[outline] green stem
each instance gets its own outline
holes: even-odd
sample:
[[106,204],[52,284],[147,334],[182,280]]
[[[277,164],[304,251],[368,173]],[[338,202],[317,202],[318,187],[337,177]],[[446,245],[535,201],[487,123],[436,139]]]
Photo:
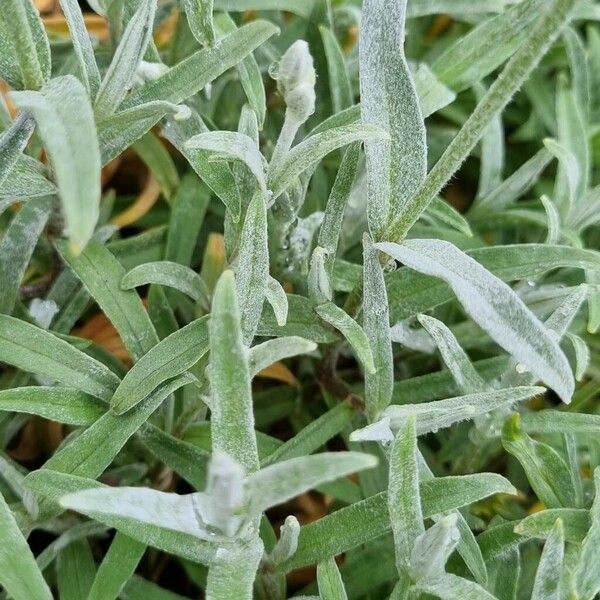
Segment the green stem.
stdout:
[[381,239],[398,241],[402,240],[430,203],[440,192],[464,162],[482,136],[486,127],[495,116],[501,113],[552,45],[569,20],[569,14],[577,0],[554,0],[541,9],[542,15],[528,38],[510,60],[434,167],[403,213],[389,225]]

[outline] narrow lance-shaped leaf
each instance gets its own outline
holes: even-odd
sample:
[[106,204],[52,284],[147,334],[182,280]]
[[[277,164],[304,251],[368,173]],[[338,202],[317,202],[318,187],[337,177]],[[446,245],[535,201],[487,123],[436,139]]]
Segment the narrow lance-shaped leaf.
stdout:
[[354,142],[379,139],[385,139],[388,135],[381,129],[375,126],[367,124],[354,124],[334,128],[311,136],[291,149],[283,159],[269,175],[269,187],[275,199],[292,185],[296,178],[316,164],[329,153],[336,149]]
[[36,563],[33,555],[17,524],[15,518],[1,494],[0,496],[0,585],[16,600],[51,600],[53,596]]
[[329,86],[331,93],[332,104],[334,113],[338,113],[340,111],[350,107],[353,103],[352,90],[345,62],[345,57],[333,32],[327,27],[323,26],[319,26],[319,30],[323,44],[327,61],[327,67],[329,78]]
[[203,45],[213,46],[215,39],[215,33],[213,25],[213,0],[183,0],[182,4],[185,10],[189,26],[192,33],[198,42]]
[[222,38],[219,43],[212,48],[206,48],[196,52],[170,69],[156,80],[145,85],[130,95],[121,105],[122,109],[130,108],[149,101],[160,100],[168,101],[178,104],[192,96],[217,77],[237,63],[278,31],[276,27],[270,23],[258,20],[248,24]]
[[241,237],[238,264],[236,271],[236,285],[244,343],[250,344],[258,327],[268,286],[269,272],[269,260],[267,222],[267,212],[265,198],[262,192],[257,191],[254,195],[247,210]]
[[61,7],[68,25],[74,50],[80,67],[80,73],[83,79],[83,82],[93,101],[100,87],[100,73],[95,59],[94,52],[90,37],[87,31],[81,9],[76,0],[60,0]]
[[102,416],[106,409],[105,405],[94,397],[77,389],[54,386],[27,386],[7,389],[0,391],[0,410],[37,415],[56,422],[72,425],[89,425]]
[[556,392],[565,403],[569,403],[574,387],[574,380],[569,364],[556,339],[532,313],[510,287],[498,279],[478,263],[451,244],[440,240],[408,240],[402,245],[385,243],[375,246],[412,268],[426,274],[441,278],[449,284],[468,314],[501,346]]
[[246,484],[251,501],[250,512],[251,516],[260,515],[264,510],[280,504],[318,486],[319,484],[333,481],[346,475],[376,466],[377,458],[371,455],[355,452],[337,452],[333,453],[323,453],[312,456],[303,456],[272,464],[249,476],[246,480]]
[[146,549],[146,545],[121,533],[117,532],[103,560],[98,569],[87,600],[111,600],[118,597],[121,591],[134,572]]
[[498,600],[491,594],[478,584],[474,582],[452,574],[447,573],[439,577],[429,580],[421,581],[413,587],[414,593],[421,593],[430,594],[442,600]]
[[338,567],[333,557],[328,560],[322,562],[317,565],[317,578],[320,598],[323,600],[347,600],[347,595]]
[[491,120],[504,109],[543,56],[547,52],[569,20],[569,16],[576,0],[553,0],[549,2],[544,2],[537,12],[541,13],[537,23],[519,49],[510,60],[463,126],[400,215],[395,218],[383,235],[383,239],[396,240],[403,240],[409,230],[429,204],[438,194],[460,167],[477,143]]
[[234,274],[230,271],[225,271],[219,280],[215,290],[209,327],[210,335],[210,377],[212,403],[211,424],[213,449],[224,452],[243,466],[248,474],[258,470],[259,463],[254,428],[254,421],[247,351],[243,343],[240,312],[236,292]]
[[98,219],[100,196],[100,154],[92,109],[85,88],[74,76],[69,75],[55,78],[47,84],[41,92],[12,92],[13,101],[21,108],[30,111],[36,120],[46,150],[51,160],[58,187],[72,250],[77,254],[81,252],[91,237]]
[[112,253],[100,243],[94,240],[88,244],[84,252],[77,257],[62,244],[57,245],[61,256],[81,281],[117,330],[130,354],[136,361],[158,343],[158,337],[140,298],[134,290],[121,290],[121,282],[126,273],[124,269]]
[[250,374],[252,378],[262,370],[276,362],[294,356],[311,352],[316,350],[317,346],[314,342],[295,336],[289,336],[268,340],[250,348],[249,361]]
[[4,20],[7,34],[12,41],[13,48],[21,74],[21,79],[24,89],[39,90],[49,79],[51,71],[51,63],[49,41],[44,29],[39,13],[32,0],[6,0],[3,4],[3,12],[0,19]]
[[2,284],[0,291],[0,312],[11,314],[18,298],[20,285],[39,238],[50,215],[52,199],[47,197],[33,198],[24,205],[11,222],[0,241],[0,280]]
[[108,401],[119,383],[118,377],[103,364],[87,355],[53,334],[22,320],[0,314],[0,361],[16,367],[54,380],[102,399]]
[[22,154],[35,128],[35,124],[32,118],[25,113],[19,115],[12,124],[0,137],[0,187],[2,185]]
[[[250,106],[256,115],[258,127],[262,129],[265,120],[266,112],[266,94],[261,69],[252,53],[250,53],[235,65],[239,77]],[[226,13],[215,14],[215,28],[219,34],[229,34],[237,29],[235,21]]]
[[504,448],[518,459],[526,473],[529,482],[540,500],[547,506],[551,508],[568,507],[576,496],[569,468],[562,457],[550,446],[544,443],[534,440],[522,431],[520,415],[516,412],[506,423],[503,430],[502,441]]
[[412,550],[417,539],[424,532],[423,517],[419,492],[418,458],[416,426],[416,420],[414,416],[409,416],[397,435],[390,453],[390,464],[388,498],[388,506],[393,534],[397,567],[401,582],[407,582],[409,577],[410,559]]
[[269,276],[265,293],[265,298],[272,308],[276,321],[279,326],[283,326],[286,324],[288,315],[288,302],[286,293],[281,284],[277,280],[270,276]]
[[550,535],[546,540],[537,570],[531,600],[559,600],[561,596],[561,577],[563,568],[564,548],[564,538],[563,525],[561,520],[557,519]]
[[[287,571],[321,561],[349,550],[387,533],[391,530],[387,493],[383,492],[338,510],[331,514],[301,528],[297,552],[280,567]],[[428,518],[466,505],[496,493],[515,493],[514,487],[500,475],[489,473],[468,476],[444,477],[421,481],[419,486],[423,518]]]
[[152,35],[157,0],[142,0],[138,9],[127,25],[110,65],[105,75],[95,100],[94,111],[98,117],[104,118],[115,112],[132,86],[140,64]]
[[167,337],[152,348],[144,355],[136,363],[123,379],[111,399],[111,409],[117,414],[123,414],[145,399],[160,385],[167,380],[188,370],[197,362],[206,351],[206,332],[208,317],[204,317],[190,323]]
[[427,149],[425,137],[425,127],[415,87],[404,53],[406,6],[406,0],[367,0],[363,6],[360,30],[360,67],[361,113],[363,123],[375,125],[390,133],[391,140],[368,140],[365,144],[368,179],[368,209],[369,225],[372,235],[378,239],[388,223],[389,216],[395,214],[405,206],[424,180],[427,169]]
[[410,415],[414,415],[417,419],[416,423],[417,431],[419,435],[435,431],[466,419],[471,419],[495,409],[502,408],[510,408],[514,403],[530,399],[544,392],[546,388],[538,387],[516,387],[499,390],[479,392],[468,395],[436,401],[414,404],[391,405],[383,413],[383,417],[389,417],[392,429],[399,429]]
[[197,273],[188,267],[171,261],[159,261],[139,265],[126,273],[121,282],[121,288],[127,290],[137,287],[150,284],[156,284],[170,287],[188,295],[197,302],[201,302],[207,307],[209,294],[206,284]]
[[81,598],[87,598],[95,576],[95,568],[94,559],[88,541],[84,539],[79,539],[66,546],[59,554],[57,560],[57,587],[61,600],[77,600]]
[[346,151],[339,167],[337,175],[326,205],[324,217],[319,233],[317,245],[325,249],[327,255],[325,260],[328,272],[331,277],[337,251],[345,211],[355,179],[360,155],[360,143],[355,143],[350,145]]
[[380,412],[386,408],[391,401],[393,390],[393,356],[390,329],[388,297],[385,285],[383,270],[376,251],[370,239],[366,234],[363,239],[363,255],[364,259],[363,272],[363,319],[365,332],[373,352],[375,373],[366,375],[365,381],[366,391],[365,399],[370,420],[376,419]]
[[315,312],[325,321],[340,331],[344,336],[356,354],[357,357],[361,362],[367,373],[374,374],[375,370],[373,355],[368,338],[362,327],[343,310],[332,302],[326,302],[315,307]]
[[434,340],[439,350],[444,362],[452,374],[459,388],[465,394],[475,393],[486,389],[486,384],[479,374],[477,373],[465,351],[461,348],[456,338],[447,326],[437,319],[424,315],[419,315],[418,318],[420,323]]
[[204,150],[210,153],[211,160],[219,159],[241,161],[247,166],[254,176],[263,193],[266,194],[266,161],[253,140],[249,137],[241,133],[226,131],[212,131],[195,136],[188,140],[186,144],[189,149]]

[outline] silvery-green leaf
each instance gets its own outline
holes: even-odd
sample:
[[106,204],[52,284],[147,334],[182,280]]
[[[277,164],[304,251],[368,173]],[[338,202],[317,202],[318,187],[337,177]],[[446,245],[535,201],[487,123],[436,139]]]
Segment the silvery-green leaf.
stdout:
[[574,189],[569,189],[571,196],[568,203],[564,208],[564,216],[568,215],[572,206],[581,202],[588,185],[591,160],[588,138],[586,131],[587,126],[585,118],[584,109],[579,103],[576,92],[563,78],[559,78],[556,102],[558,141],[574,158],[577,168],[577,174],[576,178],[570,171],[574,168],[569,164],[560,163],[556,181],[555,194],[557,200],[562,200],[565,185],[563,180],[566,176],[570,186],[574,185]]
[[545,542],[544,547],[537,570],[531,600],[559,600],[561,597],[561,578],[563,566],[564,550],[564,535],[562,521],[558,518],[550,535]]
[[[382,492],[341,509],[301,528],[299,539],[298,550],[282,567],[285,571],[292,570],[327,559],[378,538],[391,530],[387,492]],[[440,477],[428,480],[421,480],[419,487],[423,517],[428,518],[475,502],[479,499],[498,493],[515,493],[514,487],[504,478],[496,474],[488,473],[481,473],[476,475],[449,477]]]
[[582,543],[581,550],[581,554],[574,575],[575,588],[579,597],[592,599],[597,595],[600,590],[600,575],[595,566],[598,549],[598,545],[600,542],[600,495],[597,490],[600,490],[600,469],[596,468],[594,472],[594,483],[596,494],[590,510],[591,525]]
[[118,597],[135,571],[146,549],[146,545],[124,534],[117,532],[102,562],[99,566],[87,600],[107,600],[114,597]]
[[302,354],[306,354],[315,351],[317,346],[314,342],[295,336],[284,337],[271,339],[250,348],[249,361],[250,376],[254,377],[261,371],[274,363],[287,358]]
[[326,303],[331,301],[333,296],[329,275],[326,267],[327,251],[318,245],[313,251],[311,258],[308,279],[308,286],[309,298],[316,304]]
[[520,577],[521,577],[521,558],[518,546],[514,547],[511,546],[500,556],[494,558],[490,565],[491,576],[488,588],[499,600],[515,600],[517,596]]
[[197,41],[201,44],[211,46],[215,41],[215,33],[213,25],[213,0],[181,0],[184,7],[190,29]]
[[106,407],[93,396],[76,389],[56,386],[48,387],[27,386],[7,389],[0,391],[0,410],[17,412],[40,416],[50,420],[71,425],[90,425],[105,412]]
[[51,600],[53,596],[42,574],[28,545],[19,528],[14,516],[2,495],[0,494],[0,551],[0,585],[16,600]]
[[439,14],[443,14],[450,13],[458,15],[472,15],[480,13],[501,13],[509,5],[515,3],[514,0],[480,0],[474,3],[469,0],[420,0],[409,2],[407,8],[407,17],[411,18]]
[[438,521],[431,527],[416,538],[410,557],[410,571],[413,578],[418,581],[432,579],[444,573],[447,560],[456,548],[460,538],[460,534],[457,525],[457,514],[451,514]]
[[583,540],[590,529],[591,523],[590,511],[585,509],[560,508],[558,509],[546,509],[536,513],[531,514],[520,521],[514,526],[514,532],[525,537],[532,538],[546,539],[551,533],[558,518],[563,522],[565,541],[580,544]]
[[384,411],[383,415],[390,418],[392,430],[398,430],[411,415],[416,415],[417,435],[422,435],[451,425],[464,420],[468,420],[502,407],[509,407],[515,403],[529,399],[544,392],[545,388],[537,387],[517,387],[498,390],[480,392],[448,399],[418,404],[391,405]]
[[406,0],[367,0],[363,5],[360,29],[360,82],[362,123],[376,126],[390,133],[390,139],[373,139],[365,140],[368,180],[368,205],[369,225],[372,235],[377,237],[387,225],[390,213],[400,212],[424,180],[427,169],[427,149],[424,124],[414,83],[404,53]]
[[[567,206],[570,207],[575,205],[582,178],[582,174],[579,162],[575,153],[564,145],[551,138],[544,139],[544,144],[549,151],[558,159],[561,171],[557,177],[557,187],[556,191],[557,197],[561,198],[566,193]],[[565,186],[568,189],[564,190]]]
[[207,286],[198,274],[188,267],[169,261],[159,261],[142,264],[127,272],[121,282],[121,288],[127,290],[137,287],[150,284],[157,284],[176,289],[192,298],[197,302],[201,302],[207,307],[209,294]]
[[393,364],[392,343],[389,324],[390,323],[388,297],[385,285],[383,270],[377,253],[369,236],[365,234],[363,238],[363,319],[364,329],[372,351],[375,370],[374,374],[367,373],[365,380],[365,400],[370,419],[374,420],[390,403],[393,391]]
[[39,13],[32,0],[6,0],[3,4],[0,20],[4,22],[4,33],[12,42],[12,50],[21,73],[22,89],[38,90],[49,80],[51,72],[51,61],[49,41],[47,36]]
[[338,568],[335,560],[332,556],[331,558],[318,564],[317,567],[317,577],[319,592],[319,597],[323,600],[347,600],[347,594]]
[[355,180],[359,162],[360,150],[360,143],[354,143],[348,147],[340,164],[337,175],[326,204],[325,212],[318,239],[318,246],[323,247],[327,252],[328,273],[331,275],[340,237],[345,210]]
[[591,359],[591,353],[589,348],[585,341],[578,335],[567,333],[567,338],[571,343],[575,352],[575,376],[577,381],[583,381]]
[[442,600],[498,600],[491,594],[478,584],[472,581],[448,573],[439,577],[418,582],[412,589],[417,593],[430,594]]
[[95,99],[97,93],[100,87],[101,78],[94,54],[94,51],[90,37],[87,31],[81,9],[76,0],[60,0],[60,4],[64,15],[68,25],[74,50],[79,64],[82,80],[92,100]]
[[99,215],[100,189],[100,154],[92,109],[85,88],[75,77],[69,75],[53,79],[39,92],[12,92],[12,98],[19,107],[30,112],[36,120],[45,148],[50,158],[58,186],[69,237],[73,251],[80,254],[92,235]]
[[424,315],[418,315],[418,319],[421,324],[427,331],[434,341],[439,350],[445,364],[452,374],[459,388],[463,394],[470,394],[485,390],[487,386],[484,381],[474,368],[469,358],[458,342],[455,336],[446,325],[437,319]]
[[162,101],[144,103],[135,107],[117,112],[97,122],[98,138],[101,151],[102,164],[105,165],[143,136],[166,115],[173,114],[175,120],[184,120],[188,115],[188,107]]
[[213,561],[209,568],[206,589],[206,600],[229,600],[234,598],[241,600],[253,600],[253,584],[259,564],[263,554],[263,541],[258,537],[254,537],[247,541],[244,540],[232,545],[218,548]]
[[548,224],[548,233],[546,239],[546,243],[552,245],[557,244],[560,240],[561,227],[560,220],[560,215],[556,207],[550,198],[544,195],[543,194],[541,201],[546,212]]
[[225,161],[211,162],[206,152],[194,150],[187,147],[186,143],[189,138],[200,133],[204,133],[209,130],[196,111],[192,111],[191,119],[182,122],[174,119],[169,119],[162,133],[186,158],[196,173],[223,202],[234,220],[238,220],[241,212],[241,204],[240,191],[229,165]]
[[35,124],[32,118],[26,114],[20,114],[11,125],[0,137],[0,187],[4,183],[10,172],[17,163],[25,148],[35,128]]
[[269,276],[269,259],[267,213],[265,197],[261,191],[256,191],[247,209],[240,242],[238,263],[236,271],[236,286],[244,343],[250,344],[256,332],[263,309],[263,305],[267,292]]
[[240,161],[245,164],[255,177],[262,192],[266,195],[266,161],[251,138],[241,133],[226,131],[213,131],[200,134],[189,139],[185,144],[189,149],[208,151],[209,160],[228,160]]
[[590,70],[588,66],[587,49],[584,42],[576,29],[572,27],[569,27],[564,30],[563,36],[571,69],[571,73],[573,80],[573,86],[577,99],[577,103],[583,114],[584,119],[587,123],[590,109],[591,95],[591,89]]
[[156,80],[146,84],[128,96],[122,104],[121,109],[127,109],[151,101],[162,100],[179,104],[195,94],[228,69],[235,65],[256,48],[278,31],[277,27],[266,21],[257,20],[246,25],[222,38],[214,47],[200,50],[180,62],[171,68]]
[[354,142],[386,138],[387,134],[376,126],[365,124],[354,124],[330,129],[324,132],[312,135],[291,149],[277,167],[269,173],[269,188],[272,192],[275,199],[279,196],[293,183],[296,178],[316,164],[329,153],[336,149]]
[[294,458],[270,465],[250,475],[246,481],[248,493],[251,500],[250,515],[257,515],[271,507],[275,506],[314,488],[320,484],[335,480],[350,474],[374,467],[377,463],[377,458],[371,455],[355,452],[334,452]]
[[343,53],[333,32],[327,27],[320,25],[319,29],[327,62],[327,66],[332,104],[334,113],[338,112],[352,106],[353,102],[352,91]]
[[300,524],[295,516],[289,515],[281,526],[279,539],[268,557],[269,562],[276,566],[293,556],[297,548]]
[[441,240],[406,240],[403,245],[384,243],[375,245],[379,249],[389,254],[406,265],[423,273],[444,279],[451,287],[466,311],[491,337],[544,382],[554,389],[566,404],[570,401],[574,386],[574,380],[567,360],[555,339],[530,311],[510,287],[498,279],[474,260],[449,243]]
[[437,347],[431,336],[425,330],[414,328],[410,320],[406,320],[398,323],[390,328],[390,336],[391,340],[413,350],[427,354],[434,354]]
[[137,11],[129,21],[102,82],[95,99],[94,108],[95,114],[100,118],[106,118],[116,111],[132,86],[135,80],[136,73],[152,36],[156,4],[156,0],[142,0]]
[[552,160],[553,156],[546,148],[543,148],[517,169],[514,173],[498,186],[495,190],[491,190],[487,196],[477,199],[470,214],[476,215],[483,214],[489,211],[497,212],[511,204],[530,189],[538,179],[543,171]]
[[433,222],[438,221],[449,226],[466,235],[472,237],[473,233],[467,220],[450,204],[440,198],[435,198],[427,208],[423,215],[424,219],[429,220],[433,218]]
[[0,476],[6,483],[12,492],[19,498],[28,514],[34,519],[38,519],[39,509],[35,497],[29,489],[23,485],[25,475],[10,458],[0,454]]
[[285,291],[279,282],[270,275],[267,282],[267,287],[265,291],[265,298],[271,307],[278,325],[283,326],[286,324],[288,315],[288,301]]
[[119,488],[99,487],[65,495],[60,500],[61,506],[87,515],[101,521],[104,515],[117,517],[135,521],[141,525],[145,524],[152,525],[165,529],[190,534],[202,540],[210,540],[215,538],[203,526],[199,520],[193,494],[180,495],[144,488],[123,487]]
[[543,0],[529,0],[511,6],[501,14],[483,21],[466,35],[461,37],[433,62],[432,69],[441,81],[458,92],[480,81],[512,55],[531,30],[533,24],[539,13]]
[[[590,291],[588,298],[589,314],[587,330],[592,334],[597,332],[600,328],[600,291]],[[591,285],[600,285],[600,271],[592,270],[586,271],[586,281]]]
[[215,0],[215,10],[243,12],[247,10],[281,10],[290,12],[300,16],[306,18],[310,15],[313,5],[314,0],[310,0],[305,3],[300,4],[295,0]]
[[[497,115],[488,125],[484,131],[481,142],[481,163],[478,187],[477,196],[482,198],[487,196],[496,189],[501,184],[504,165],[505,152],[504,143],[505,138],[503,124],[501,116]],[[476,97],[478,102],[484,97],[486,90],[483,84],[477,83],[474,87]]]
[[4,315],[0,315],[0,360],[5,363],[50,379],[102,399],[108,401],[119,383],[119,379],[108,367],[79,350],[55,335],[25,321]]
[[343,310],[337,306],[332,302],[326,302],[315,307],[315,312],[325,321],[340,331],[344,336],[356,354],[366,371],[371,374],[375,374],[375,368],[372,351],[366,334],[362,327]]
[[401,581],[408,576],[411,562],[411,551],[420,535],[424,533],[423,516],[419,491],[419,480],[416,420],[414,416],[409,416],[399,429],[390,453],[389,481],[388,492],[388,507],[394,540],[396,564]]
[[547,506],[551,508],[569,507],[576,495],[574,490],[569,468],[563,459],[551,446],[533,439],[522,431],[520,415],[516,412],[505,424],[503,431],[502,442],[506,450],[518,459],[526,473],[528,480],[539,499]]
[[[415,83],[423,118],[430,116],[439,110],[452,103],[456,98],[456,93],[440,81],[427,64],[423,62],[419,64],[414,73]],[[410,7],[415,5],[409,1],[406,11],[410,12]]]
[[2,284],[0,291],[0,313],[12,314],[19,295],[19,289],[39,238],[49,218],[52,206],[52,199],[48,197],[30,199],[13,218],[0,240],[0,280]]
[[391,420],[389,416],[383,416],[377,421],[360,429],[353,431],[350,435],[349,439],[354,442],[369,441],[374,441],[386,444],[394,441],[395,437],[390,425],[391,425]]
[[[235,66],[248,101],[256,116],[259,126],[262,130],[266,114],[266,94],[261,70],[257,62],[252,53],[250,53]],[[237,29],[235,21],[226,13],[220,13],[215,16],[215,27],[220,34],[229,34]]]
[[104,246],[94,239],[90,242],[82,253],[76,255],[68,249],[64,243],[58,243],[57,248],[62,258],[80,280],[115,327],[129,353],[137,361],[157,344],[159,340],[154,327],[140,298],[134,290],[121,290],[121,282],[126,272],[115,256]]
[[212,401],[211,426],[213,451],[222,451],[241,464],[249,474],[257,471],[259,462],[256,442],[247,349],[244,345],[242,334],[241,318],[236,291],[236,283],[232,271],[225,271],[218,281],[214,294],[209,327],[210,351],[210,380]]
[[111,409],[118,415],[128,411],[146,398],[163,383],[169,379],[187,371],[206,353],[207,337],[207,316],[192,322],[171,334],[151,348],[147,353],[143,355],[127,373],[116,390],[111,400]]

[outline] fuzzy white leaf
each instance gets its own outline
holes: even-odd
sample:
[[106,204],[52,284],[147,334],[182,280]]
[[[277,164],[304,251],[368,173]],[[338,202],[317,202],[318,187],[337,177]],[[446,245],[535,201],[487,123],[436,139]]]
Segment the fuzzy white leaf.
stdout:
[[442,240],[407,240],[401,245],[390,243],[377,244],[377,248],[419,272],[443,279],[449,284],[468,314],[481,327],[499,344],[558,394],[565,403],[570,402],[574,387],[574,380],[569,364],[556,339],[533,314],[511,288],[453,245]]

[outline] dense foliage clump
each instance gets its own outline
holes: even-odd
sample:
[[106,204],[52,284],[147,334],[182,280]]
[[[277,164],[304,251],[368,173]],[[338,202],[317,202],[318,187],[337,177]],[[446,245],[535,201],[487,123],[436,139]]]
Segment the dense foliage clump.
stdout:
[[0,22],[0,596],[17,600],[169,600],[204,597],[211,600],[360,599],[593,600],[600,591],[600,115],[600,4],[594,0],[92,0],[1,0]]

